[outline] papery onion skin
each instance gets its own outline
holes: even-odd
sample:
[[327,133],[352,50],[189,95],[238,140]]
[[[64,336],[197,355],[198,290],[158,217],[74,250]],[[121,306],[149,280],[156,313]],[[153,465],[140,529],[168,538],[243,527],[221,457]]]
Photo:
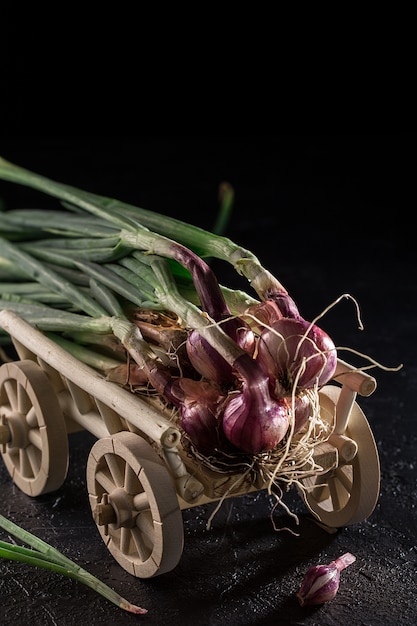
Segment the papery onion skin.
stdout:
[[333,599],[336,595],[339,588],[340,578],[340,574],[338,570],[325,565],[318,565],[309,569],[304,578],[301,587],[297,594],[298,602],[302,606],[320,605]]
[[260,411],[252,411],[249,396],[241,392],[231,397],[224,410],[223,417],[223,430],[229,441],[238,449],[251,454],[257,454],[272,450],[284,438],[289,426],[287,405],[283,399],[272,401]]
[[224,436],[222,430],[222,424],[217,418],[211,407],[202,405],[198,402],[194,403],[190,403],[181,407],[181,412],[180,423],[181,427],[188,436],[198,452],[206,456],[214,454],[217,450],[224,449]]
[[277,304],[272,300],[266,300],[250,306],[245,312],[250,318],[250,325],[253,330],[259,334],[260,334],[265,327],[270,325],[277,320],[282,318],[283,316]]
[[192,365],[199,374],[209,381],[221,382],[231,380],[232,374],[232,369],[229,363],[202,337],[198,331],[192,330],[189,334],[186,344],[187,355]]
[[222,393],[219,387],[207,381],[190,379],[185,377],[173,377],[167,369],[156,365],[147,367],[148,378],[154,388],[169,402],[179,409],[180,425],[198,451],[202,454],[207,456],[214,453],[216,449],[227,447],[228,442],[223,433],[222,421],[220,416],[220,412],[226,396]]
[[293,430],[293,434],[297,434],[304,428],[313,412],[312,402],[307,394],[303,394],[299,396],[291,397],[284,397],[288,407],[288,411],[291,416],[294,423]]
[[106,376],[106,380],[122,385],[128,385],[134,388],[137,386],[145,386],[148,381],[147,373],[135,363],[122,363],[119,365],[114,367],[107,371]]
[[336,595],[338,591],[340,582],[340,573],[347,567],[356,561],[356,557],[352,554],[348,552],[337,558],[327,565],[318,565],[310,567],[304,576],[300,587],[296,595],[300,605],[305,606],[320,605],[333,599]]
[[277,395],[281,395],[282,387],[290,393],[295,385],[299,389],[311,388],[316,385],[321,386],[327,383],[333,377],[337,363],[337,353],[334,343],[327,333],[316,325],[312,325],[303,319],[283,318],[273,323],[270,328],[265,328],[259,339],[257,359],[261,365],[268,373],[273,384],[278,386]]
[[[189,334],[186,344],[188,358],[198,373],[206,379],[221,384],[228,384],[234,381],[235,375],[233,368],[196,330],[192,330]],[[252,356],[254,353],[256,342],[254,333],[246,323],[241,320],[233,319],[221,324],[221,328],[236,342],[239,347]]]
[[281,291],[268,291],[265,299],[275,302],[281,313],[281,316],[285,318],[301,319],[297,306],[294,301],[287,292]]
[[208,456],[218,449],[224,449],[227,441],[224,435],[220,413],[225,397],[215,385],[205,381],[199,381],[183,378],[173,380],[169,390],[169,399],[180,408],[180,425],[200,454]]

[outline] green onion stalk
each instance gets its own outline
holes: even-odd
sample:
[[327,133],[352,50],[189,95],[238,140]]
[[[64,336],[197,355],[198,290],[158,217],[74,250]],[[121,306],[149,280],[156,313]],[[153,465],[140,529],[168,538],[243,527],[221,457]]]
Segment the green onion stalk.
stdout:
[[0,514],[0,527],[31,547],[29,548],[0,540],[0,557],[7,559],[25,563],[29,565],[39,567],[76,580],[92,589],[121,609],[134,614],[147,614],[147,609],[134,605],[89,572],[78,565],[51,545],[4,517]]

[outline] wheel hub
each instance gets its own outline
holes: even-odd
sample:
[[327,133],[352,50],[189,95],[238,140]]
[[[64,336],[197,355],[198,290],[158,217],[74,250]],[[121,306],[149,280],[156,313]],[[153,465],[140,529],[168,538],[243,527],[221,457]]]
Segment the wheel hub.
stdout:
[[133,501],[133,496],[129,495],[123,488],[115,488],[110,494],[104,493],[102,496],[101,502],[97,504],[93,513],[94,520],[99,526],[111,524],[119,528],[123,527],[127,528],[131,528],[135,525],[137,514],[134,510]]
[[28,433],[30,429],[26,421],[25,416],[19,412],[15,411],[6,416],[2,415],[1,421],[0,444],[9,444],[9,447],[25,448],[28,445],[29,441]]

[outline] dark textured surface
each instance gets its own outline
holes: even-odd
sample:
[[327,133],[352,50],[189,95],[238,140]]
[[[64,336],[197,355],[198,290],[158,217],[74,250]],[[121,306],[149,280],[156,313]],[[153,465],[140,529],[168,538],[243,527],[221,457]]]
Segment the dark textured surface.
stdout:
[[[358,331],[353,303],[343,300],[320,321],[339,346],[348,346],[369,355],[384,366],[405,365],[399,373],[373,370],[379,384],[373,396],[359,400],[375,436],[381,463],[381,492],[375,511],[368,520],[328,535],[312,522],[296,492],[286,493],[284,501],[299,517],[299,527],[281,508],[274,512],[275,525],[292,527],[299,535],[275,531],[270,518],[272,504],[264,492],[224,502],[208,531],[206,525],[213,508],[212,504],[183,511],[185,542],[181,563],[170,573],[145,581],[133,578],[116,563],[101,540],[91,516],[85,484],[85,466],[94,438],[86,432],[70,436],[70,464],[66,482],[56,493],[32,499],[19,492],[0,462],[1,513],[49,542],[133,602],[148,608],[147,616],[129,616],[78,582],[7,560],[0,561],[0,624],[62,625],[79,624],[218,625],[243,626],[276,624],[393,626],[414,624],[417,607],[417,516],[415,400],[417,389],[416,252],[409,212],[415,208],[415,159],[411,151],[416,135],[398,135],[310,135],[202,137],[152,137],[93,139],[4,139],[0,144],[0,155],[48,177],[178,217],[209,229],[215,221],[218,184],[227,179],[236,189],[236,204],[228,235],[257,254],[265,266],[278,276],[296,301],[304,317],[312,319],[342,294],[349,293],[359,302],[365,331]],[[337,598],[322,607],[301,609],[294,595],[308,566],[329,562],[346,551],[356,554],[357,561],[343,572]],[[11,209],[51,204],[44,196],[0,182],[0,196]],[[215,264],[217,274],[224,284],[241,285],[229,268]]]

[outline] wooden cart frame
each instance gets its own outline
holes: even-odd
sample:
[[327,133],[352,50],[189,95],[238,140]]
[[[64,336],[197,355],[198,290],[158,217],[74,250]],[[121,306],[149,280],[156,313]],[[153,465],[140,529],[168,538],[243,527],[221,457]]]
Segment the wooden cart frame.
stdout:
[[[116,561],[127,571],[140,578],[149,578],[173,570],[181,558],[184,541],[182,509],[265,488],[264,484],[255,485],[243,476],[224,474],[192,465],[182,449],[180,431],[166,415],[137,395],[107,380],[98,372],[81,362],[13,312],[4,310],[0,314],[0,325],[11,337],[19,359],[0,366],[0,447],[4,463],[14,482],[23,492],[33,497],[56,490],[64,484],[68,468],[68,433],[85,429],[96,437],[87,462],[87,485],[92,514],[102,538]],[[321,418],[335,421],[335,427],[328,441],[316,451],[322,458],[323,471],[303,478],[303,497],[308,507],[325,526],[337,528],[365,520],[373,511],[379,495],[380,473],[378,453],[370,427],[356,400],[357,395],[368,396],[377,388],[375,379],[339,360],[335,376],[340,383],[327,385],[319,391]],[[324,458],[332,460],[325,466]]]

